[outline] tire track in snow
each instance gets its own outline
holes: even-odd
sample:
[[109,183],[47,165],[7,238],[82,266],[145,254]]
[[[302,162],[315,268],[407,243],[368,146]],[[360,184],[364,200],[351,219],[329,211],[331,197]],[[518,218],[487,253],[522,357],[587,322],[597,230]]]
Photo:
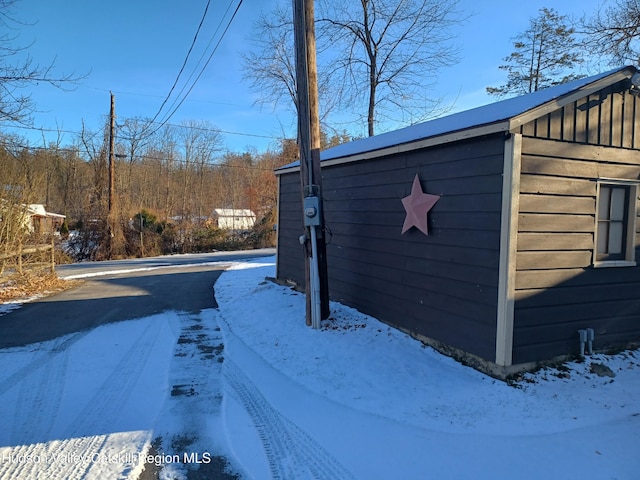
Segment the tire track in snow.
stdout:
[[38,476],[33,474],[34,467],[31,463],[17,461],[7,460],[12,458],[35,458],[42,455],[42,444],[32,444],[30,445],[20,446],[16,448],[6,448],[0,449],[0,456],[3,460],[0,464],[0,479],[32,479],[37,480],[44,477]]
[[67,340],[58,340],[50,352],[47,352],[48,361],[32,369],[29,375],[20,382],[20,391],[13,420],[11,443],[17,445],[34,443],[38,438],[42,441],[48,440],[59,408],[65,383],[69,356],[69,350]]
[[20,387],[11,433],[11,443],[18,447],[0,449],[0,456],[31,458],[41,460],[39,464],[24,462],[0,462],[0,478],[17,478],[50,479],[49,475],[42,475],[37,472],[46,467],[46,460],[50,457],[48,445],[36,442],[37,437],[44,441],[49,437],[62,396],[70,347],[89,333],[89,331],[76,333],[58,340],[52,349],[45,352],[0,382],[0,396],[15,387]]
[[[128,398],[132,388],[141,376],[147,361],[161,330],[154,322],[149,321],[147,326],[134,342],[78,415],[74,424],[66,437],[73,440],[64,442],[60,451],[61,455],[82,453],[91,457],[98,455],[108,440],[108,435],[95,435],[99,432],[108,432],[113,417],[122,409]],[[78,462],[70,465],[71,469],[60,476],[53,478],[68,479],[83,478],[94,464],[90,462]]]
[[11,433],[11,443],[18,447],[0,449],[0,456],[32,458],[43,460],[40,464],[17,462],[0,462],[0,478],[49,478],[37,474],[36,471],[46,465],[45,459],[49,458],[48,449],[45,444],[35,442],[35,438],[48,439],[55,420],[55,413],[59,408],[63,390],[69,352],[70,347],[89,333],[89,331],[75,333],[57,340],[54,346],[0,382],[0,396],[15,387],[20,387]]
[[[109,438],[109,426],[112,422],[112,418],[123,408],[129,396],[131,389],[139,379],[161,330],[157,324],[151,320],[113,368],[111,372],[75,417],[74,423],[67,431],[63,440],[19,446],[5,454],[15,456],[26,455],[44,460],[40,462],[0,462],[0,478],[27,478],[35,480],[72,480],[85,478],[94,464],[93,459],[98,458]],[[33,373],[42,368],[54,353],[53,351],[41,356],[8,378],[5,383],[18,377],[21,372]],[[80,338],[69,338],[60,344],[58,354]],[[67,459],[79,459],[79,461],[67,461]],[[4,454],[0,448],[0,455]],[[12,388],[10,384],[6,389]]]
[[314,439],[300,427],[277,411],[260,392],[234,361],[226,357],[223,367],[225,381],[227,382],[252,419],[264,448],[270,468],[273,479],[307,478],[339,480],[344,479],[354,479],[353,475],[334,457],[328,452]]
[[153,321],[149,321],[147,326],[138,336],[111,372],[77,416],[74,424],[69,430],[69,436],[75,437],[103,430],[108,430],[111,423],[111,417],[120,410],[128,398],[132,387],[136,384],[142,373],[162,328]]
[[46,352],[39,356],[34,360],[6,378],[0,381],[0,396],[18,385],[26,378],[30,375],[36,372],[41,368],[49,363],[53,357],[67,350],[72,345],[89,333],[88,331],[73,334],[64,338],[57,348]]

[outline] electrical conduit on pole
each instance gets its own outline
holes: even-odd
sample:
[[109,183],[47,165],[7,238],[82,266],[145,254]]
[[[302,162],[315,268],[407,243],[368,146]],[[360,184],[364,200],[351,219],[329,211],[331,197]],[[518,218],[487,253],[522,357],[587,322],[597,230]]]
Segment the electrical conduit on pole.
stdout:
[[312,328],[316,329],[320,329],[321,311],[320,283],[318,255],[317,234],[316,226],[311,226],[312,257],[311,260],[311,277],[312,283],[311,287],[312,291]]

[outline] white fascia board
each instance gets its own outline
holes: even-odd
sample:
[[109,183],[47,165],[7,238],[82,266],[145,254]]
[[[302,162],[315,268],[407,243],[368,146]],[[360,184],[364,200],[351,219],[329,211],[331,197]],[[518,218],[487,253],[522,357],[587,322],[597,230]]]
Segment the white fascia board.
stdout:
[[[411,151],[421,149],[453,142],[501,132],[507,132],[510,127],[508,120],[488,125],[485,125],[446,134],[391,146],[377,150],[369,151],[343,157],[321,161],[321,167],[326,167],[373,159]],[[299,165],[276,171],[275,175],[298,172],[300,168]]]

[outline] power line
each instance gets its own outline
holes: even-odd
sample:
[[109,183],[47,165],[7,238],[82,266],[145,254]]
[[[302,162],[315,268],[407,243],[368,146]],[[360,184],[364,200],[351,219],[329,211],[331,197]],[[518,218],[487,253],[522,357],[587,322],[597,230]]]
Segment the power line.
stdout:
[[[66,133],[76,135],[80,135],[84,133],[89,133],[85,132],[70,130],[39,127],[24,125],[19,126],[15,125],[3,126],[3,128],[9,129],[26,130],[37,131],[41,132],[62,133]],[[90,138],[93,138],[102,132],[96,132],[91,134]]]
[[[250,133],[225,130],[214,128],[208,128],[167,123],[164,126],[178,128],[186,128],[211,132],[217,132],[225,134],[242,136],[260,138],[275,140],[282,138],[278,136],[254,134]],[[80,135],[85,132],[70,130],[28,126],[9,126],[4,128],[9,128],[23,130],[27,130],[56,133],[66,133],[76,135]],[[93,138],[101,133],[101,131],[92,133],[91,138]],[[116,135],[117,138],[125,139],[128,137],[124,137]]]
[[[169,100],[185,70],[187,64],[200,33],[210,6],[210,0],[208,1],[191,44],[176,78],[173,84],[158,110],[141,132],[139,137],[148,137],[154,134],[161,128],[166,125],[177,127],[185,127],[167,123],[186,100],[210,63],[226,35],[244,0],[239,0],[221,35],[195,78],[192,82],[196,70],[194,69],[171,105],[172,110],[164,115],[161,121],[155,122]],[[206,53],[220,29],[223,21],[231,9],[234,2],[230,2],[219,24],[197,63],[195,68],[200,66],[205,57]],[[69,130],[42,128],[27,126],[14,126],[8,128],[46,132],[65,133],[78,135],[82,132]],[[278,139],[279,137],[216,129],[207,129],[201,128],[201,130],[214,131],[225,134],[268,139]],[[152,125],[158,125],[150,131]]]
[[9,149],[9,148],[25,150],[44,151],[50,151],[54,150],[57,152],[65,152],[74,153],[79,155],[81,149],[77,148],[61,147],[57,147],[53,148],[49,147],[43,147],[24,145],[17,143],[11,143],[3,141],[0,141],[0,146]]
[[[219,39],[199,73],[193,81],[191,85],[180,101],[176,99],[172,105],[178,102],[171,112],[164,117],[157,128],[152,131],[149,135],[153,134],[168,122],[168,121],[176,112],[184,102],[193,89],[200,78],[206,69],[229,29],[231,24],[235,18],[239,9],[242,4],[243,0],[239,0],[239,1],[232,15],[222,33]],[[179,95],[182,95],[187,84],[185,84]],[[187,81],[188,82],[192,77],[191,75]]]
[[[85,86],[84,88],[92,89],[104,92],[112,92],[116,94],[125,95],[144,97],[155,98],[166,98],[162,95],[156,95],[143,93],[139,92],[135,92],[119,90],[114,90],[106,88],[96,87],[91,87]],[[218,105],[234,106],[238,107],[242,107],[247,106],[239,103],[221,102],[210,100],[197,100],[198,103],[204,103]]]
[[[206,52],[209,48],[215,37],[219,31],[222,24],[222,20],[221,20],[213,34],[195,66],[197,69],[201,64]],[[186,81],[179,93],[178,96],[182,95],[187,85],[191,80],[195,72],[195,68],[191,73],[189,77]],[[223,19],[227,16],[231,7],[232,3],[229,4],[225,12],[222,16]],[[177,97],[173,102],[170,108],[173,108],[177,101]]]
[[[163,117],[161,121],[157,122],[156,121],[175,89],[185,69],[206,17],[210,4],[210,0],[208,0],[206,7],[184,61],[173,84],[158,110],[146,127],[144,127],[140,135],[148,137],[154,134],[161,128],[166,125],[177,127],[185,127],[179,125],[169,124],[168,122],[181,106],[187,98],[205,71],[226,35],[244,0],[239,0],[231,17],[227,22],[221,35],[198,74],[193,81],[186,92],[187,86],[195,74],[195,69],[191,74],[175,99],[171,105],[172,110]],[[226,134],[269,139],[278,139],[279,137],[216,129],[206,129],[202,128],[201,130],[215,131]],[[78,135],[82,132],[67,130],[41,128],[28,126],[11,126],[10,128],[47,132],[66,133]],[[221,21],[196,65],[196,69],[200,66],[205,56],[207,50],[211,45],[222,24],[222,20],[226,17],[231,8],[234,3],[230,3]],[[157,125],[152,131],[148,132],[153,124]]]
[[[132,157],[126,156],[130,159],[145,160],[170,161],[177,164],[192,165],[205,163],[208,167],[223,168],[231,168],[249,170],[266,171],[273,172],[273,168],[264,167],[260,167],[253,165],[236,165],[227,163],[205,162],[189,161],[178,156],[174,157],[139,154]],[[33,151],[46,151],[51,152],[52,148],[46,147],[39,147],[3,142],[0,141],[0,146]],[[52,149],[57,152],[64,152],[73,153],[80,157],[81,149],[77,148],[69,148],[64,147]],[[116,154],[116,159],[122,159],[121,154]]]
[[160,114],[170,97],[178,83],[181,76],[187,64],[196,42],[202,26],[205,20],[210,4],[210,0],[208,0],[203,14],[193,39],[188,51],[186,55],[183,63],[173,84],[158,110],[149,124],[153,123]]

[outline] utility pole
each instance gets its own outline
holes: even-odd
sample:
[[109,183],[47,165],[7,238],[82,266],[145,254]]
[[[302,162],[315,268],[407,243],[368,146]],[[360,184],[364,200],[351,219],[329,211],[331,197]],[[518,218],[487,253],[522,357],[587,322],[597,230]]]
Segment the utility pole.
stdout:
[[140,239],[141,257],[143,258],[145,257],[143,239],[144,218],[142,214],[142,209],[141,207],[139,215],[140,219]]
[[322,205],[322,181],[320,167],[320,134],[318,108],[316,56],[313,0],[293,0],[294,31],[295,35],[298,128],[298,140],[300,151],[300,164],[303,210],[303,221],[306,233],[301,238],[301,242],[305,247],[305,291],[307,299],[306,324],[319,329],[321,319],[329,316],[328,280],[326,258],[326,247],[324,231],[324,219]]
[[115,137],[115,95],[110,91],[110,117],[109,140],[109,169],[108,204],[108,216],[107,220],[108,230],[108,245],[109,259],[112,255],[114,232],[115,210],[114,206],[115,200],[115,151],[114,147]]
[[320,287],[321,318],[326,319],[330,316],[328,274],[326,248],[326,238],[323,203],[322,181],[320,160],[321,138],[320,134],[319,103],[317,81],[316,49],[314,15],[314,0],[305,0],[305,13],[307,56],[307,68],[309,87],[309,93],[311,144],[311,150],[312,166],[314,182],[318,187],[318,194],[320,205],[320,227],[317,231],[317,251]]

